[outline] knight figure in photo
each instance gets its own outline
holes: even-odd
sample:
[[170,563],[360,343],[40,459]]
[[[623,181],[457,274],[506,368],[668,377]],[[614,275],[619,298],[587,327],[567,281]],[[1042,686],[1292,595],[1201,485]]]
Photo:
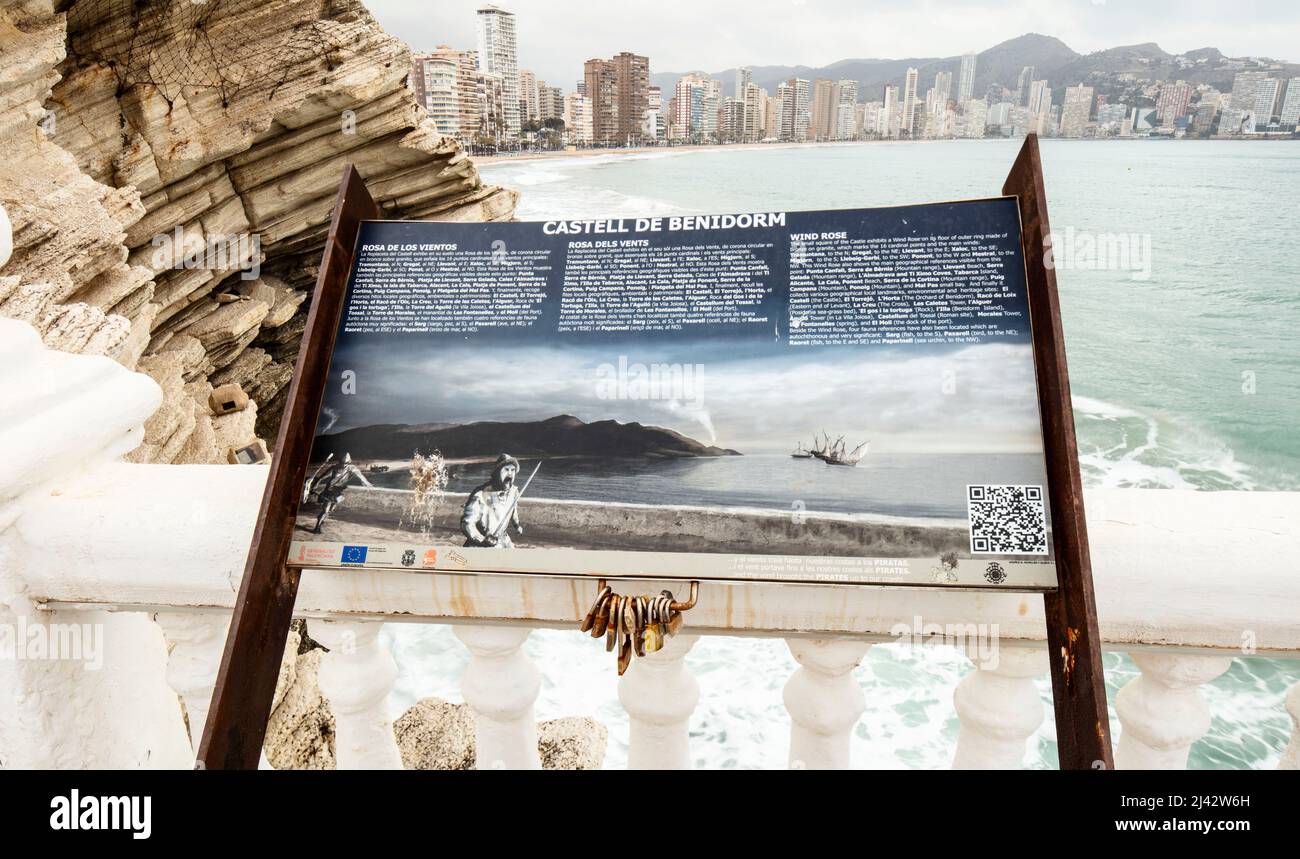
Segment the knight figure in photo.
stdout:
[[320,512],[312,533],[321,534],[323,526],[336,507],[344,499],[344,491],[355,477],[368,487],[372,485],[357,466],[353,463],[349,453],[345,453],[341,461],[331,463],[328,458],[325,463],[309,481],[304,493],[304,501],[320,504]]
[[519,470],[519,462],[513,457],[503,452],[495,461],[489,480],[475,488],[470,494],[465,504],[461,521],[461,529],[466,538],[464,546],[506,548],[514,547],[507,529],[512,523],[517,534],[522,535],[523,531],[519,518],[518,501],[521,493],[515,485]]

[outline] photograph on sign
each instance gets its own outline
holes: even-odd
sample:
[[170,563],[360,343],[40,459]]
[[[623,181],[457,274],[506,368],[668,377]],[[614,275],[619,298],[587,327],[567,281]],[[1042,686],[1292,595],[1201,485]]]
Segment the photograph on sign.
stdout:
[[876,209],[505,223],[363,222],[289,557],[291,565],[532,574],[1045,589],[1056,583],[1019,214],[1014,197]]

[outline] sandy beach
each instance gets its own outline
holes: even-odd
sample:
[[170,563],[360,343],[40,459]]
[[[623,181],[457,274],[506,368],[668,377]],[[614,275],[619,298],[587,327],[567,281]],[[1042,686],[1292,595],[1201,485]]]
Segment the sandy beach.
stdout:
[[[967,531],[957,523],[942,520],[820,513],[804,514],[795,520],[786,512],[736,508],[711,508],[526,498],[518,502],[527,537],[515,542],[520,548],[549,547],[658,552],[671,545],[673,552],[734,553],[759,555],[798,553],[852,557],[938,557],[944,550],[967,554]],[[319,540],[345,542],[390,542],[404,538],[434,545],[462,545],[459,525],[463,496],[445,496],[426,514],[423,527],[405,524],[413,494],[405,490],[351,487],[323,530]],[[307,504],[298,516],[295,539],[307,539],[319,508]]]
[[651,146],[622,148],[596,148],[526,152],[512,155],[474,156],[473,160],[477,166],[491,166],[533,160],[556,158],[624,157],[652,154],[664,154],[706,151],[770,150],[783,149],[854,146],[876,143],[895,143],[899,141],[883,141],[866,140],[862,141],[756,143],[742,144],[692,144]]

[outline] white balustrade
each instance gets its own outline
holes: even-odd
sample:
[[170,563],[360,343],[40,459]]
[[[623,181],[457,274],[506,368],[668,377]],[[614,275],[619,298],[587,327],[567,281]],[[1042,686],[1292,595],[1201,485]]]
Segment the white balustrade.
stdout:
[[475,714],[477,769],[541,769],[534,706],[541,686],[541,675],[534,663],[521,649],[532,629],[516,627],[465,625],[456,627],[455,634],[470,652],[471,658],[462,678],[462,695]]
[[792,721],[789,757],[790,768],[800,769],[847,769],[849,765],[851,733],[865,708],[864,693],[852,674],[872,644],[859,640],[787,639],[787,645],[799,665],[784,687],[784,702]]
[[618,697],[629,717],[628,769],[690,769],[689,720],[697,705],[700,695],[698,682],[685,663],[685,656],[698,640],[696,635],[681,634],[668,638],[662,650],[634,659],[618,683]]
[[1135,652],[1130,654],[1142,673],[1125,685],[1117,695],[1115,706],[1122,728],[1115,756],[1116,767],[1120,769],[1181,769],[1186,767],[1190,746],[1208,731],[1212,716],[1198,688],[1226,672],[1232,664],[1232,657],[1183,654],[1172,652]]
[[336,765],[338,769],[402,769],[402,764],[387,707],[387,698],[396,680],[397,666],[388,650],[379,643],[379,633],[384,624],[375,622],[341,622],[328,621],[311,623],[310,636],[329,650],[322,658],[318,674],[319,687],[334,716],[336,725]]
[[159,625],[170,648],[167,662],[166,677],[168,684],[177,694],[184,704],[191,745],[196,752],[204,729],[219,668],[231,617],[221,613],[209,613],[160,611],[155,614],[155,622]]
[[1046,650],[1041,647],[1010,646],[1002,644],[989,654],[971,653],[977,667],[959,682],[953,696],[954,706],[961,722],[953,764],[953,769],[1020,769],[1026,753],[1026,743],[1044,721],[1045,711],[1034,678],[1047,674],[1049,667]]

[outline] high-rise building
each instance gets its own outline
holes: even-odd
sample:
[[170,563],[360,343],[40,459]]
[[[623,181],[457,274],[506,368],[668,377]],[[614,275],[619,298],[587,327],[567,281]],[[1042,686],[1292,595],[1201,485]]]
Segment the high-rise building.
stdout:
[[963,56],[959,72],[957,96],[956,100],[959,105],[963,105],[972,99],[976,67],[977,54],[968,54]]
[[593,142],[609,144],[619,142],[619,122],[616,75],[613,61],[601,59],[591,59],[584,63],[585,96],[589,100],[592,118]]
[[712,141],[718,130],[718,116],[721,105],[722,83],[699,73],[690,73],[679,79],[674,96],[675,105],[671,120],[677,136],[682,139]]
[[941,105],[945,107],[947,102],[951,97],[952,81],[952,74],[949,72],[940,72],[936,74],[934,87],[935,93],[933,100],[935,105]]
[[1217,112],[1216,104],[1210,101],[1203,100],[1197,107],[1192,120],[1191,127],[1192,132],[1198,135],[1206,135],[1211,132],[1214,118]]
[[1029,106],[1029,100],[1036,71],[1035,66],[1025,66],[1022,70],[1018,79],[1016,98],[1015,103],[1020,106]]
[[663,140],[666,136],[666,120],[662,97],[662,89],[658,86],[649,86],[647,90],[647,107],[643,126],[646,139],[651,140]]
[[1281,82],[1278,78],[1266,77],[1257,82],[1254,110],[1257,130],[1263,130],[1269,127],[1273,119],[1278,116],[1279,98],[1281,94]]
[[649,58],[629,52],[621,52],[613,58],[615,69],[616,88],[618,103],[618,134],[624,143],[632,141],[643,132],[646,114],[649,108]]
[[783,141],[793,140],[793,110],[791,106],[793,99],[790,82],[781,82],[777,87],[775,96],[777,119],[777,137]]
[[1267,74],[1263,72],[1238,72],[1234,77],[1232,89],[1227,107],[1234,110],[1245,111],[1254,111],[1256,106],[1256,92],[1259,82],[1267,78]]
[[482,136],[490,140],[499,140],[511,136],[506,117],[504,82],[501,75],[480,71],[476,75],[476,92],[479,109],[479,129]]
[[1294,130],[1300,123],[1300,77],[1292,77],[1287,84],[1285,95],[1279,115],[1280,124],[1283,130]]
[[744,125],[744,139],[749,142],[759,141],[767,135],[767,108],[769,99],[765,90],[753,83],[748,83],[745,88],[744,101],[745,120]]
[[752,83],[752,69],[749,67],[739,67],[736,72],[734,97],[743,101],[745,99],[748,86]]
[[968,100],[962,115],[958,134],[963,137],[979,139],[984,136],[989,109],[988,104],[982,100]]
[[811,86],[808,80],[800,78],[791,78],[788,82],[790,92],[789,109],[791,113],[791,140],[801,142],[808,139],[811,125]]
[[1192,87],[1184,81],[1165,82],[1161,87],[1157,101],[1157,117],[1162,126],[1170,126],[1187,112],[1192,92]]
[[584,145],[593,142],[593,126],[591,106],[591,101],[584,95],[575,92],[566,96],[564,119],[566,127],[566,133],[571,143]]
[[539,120],[544,121],[550,119],[563,119],[564,111],[564,98],[561,88],[548,86],[544,81],[538,81]]
[[858,102],[859,82],[855,80],[842,79],[837,82],[836,86],[838,93],[838,115],[835,136],[840,140],[855,139],[860,136],[862,123]]
[[1006,101],[1002,101],[989,106],[986,118],[986,127],[991,126],[1001,127],[1010,125],[1012,120],[1011,115],[1012,110],[1015,106],[1012,102]]
[[491,5],[478,8],[478,55],[479,71],[500,78],[502,129],[503,136],[517,137],[522,121],[520,108],[519,75],[517,60],[517,40],[514,14]]
[[1112,102],[1114,103],[1098,104],[1096,111],[1096,120],[1099,125],[1107,125],[1114,124],[1116,131],[1128,116],[1128,106],[1120,102]]
[[1050,112],[1052,102],[1051,91],[1047,80],[1036,80],[1031,83],[1029,97],[1025,105],[1029,109],[1030,115],[1039,115]]
[[1093,87],[1080,85],[1066,87],[1061,111],[1060,134],[1064,137],[1082,137],[1090,118],[1094,92]]
[[476,52],[455,50],[445,45],[440,45],[431,53],[413,55],[412,60],[412,73],[408,82],[418,101],[433,120],[440,133],[470,142],[482,131],[484,108],[480,103],[480,83]]
[[457,66],[453,59],[427,54],[412,55],[412,72],[409,86],[414,92],[418,103],[424,108],[440,134],[453,137],[461,137],[461,120],[458,95]]
[[629,144],[639,140],[645,133],[645,125],[649,104],[649,58],[627,52],[623,52],[608,60],[598,59],[588,60],[584,65],[584,90],[591,103],[594,139],[601,143]]
[[775,140],[780,138],[781,102],[779,95],[764,96],[763,140]]
[[745,104],[743,100],[732,97],[725,97],[719,113],[719,128],[718,132],[721,142],[728,143],[743,142],[745,133]]
[[911,127],[911,132],[914,138],[924,138],[926,131],[926,119],[927,115],[924,102],[918,99],[913,105]]
[[901,128],[905,136],[914,136],[913,117],[917,100],[917,85],[918,69],[909,67],[906,72],[901,104],[902,112]]
[[882,104],[877,122],[877,132],[879,136],[886,138],[895,138],[899,137],[900,124],[897,118],[899,113],[898,90],[897,85],[889,84],[884,87]]
[[828,79],[817,79],[813,84],[813,93],[811,109],[811,135],[814,140],[828,140],[834,137],[838,122],[839,95],[835,83]]
[[671,103],[670,122],[675,138],[690,140],[698,131],[701,93],[701,76],[689,73],[678,80]]
[[519,75],[521,122],[535,122],[539,120],[539,97],[538,84],[535,74],[530,70],[520,70]]

